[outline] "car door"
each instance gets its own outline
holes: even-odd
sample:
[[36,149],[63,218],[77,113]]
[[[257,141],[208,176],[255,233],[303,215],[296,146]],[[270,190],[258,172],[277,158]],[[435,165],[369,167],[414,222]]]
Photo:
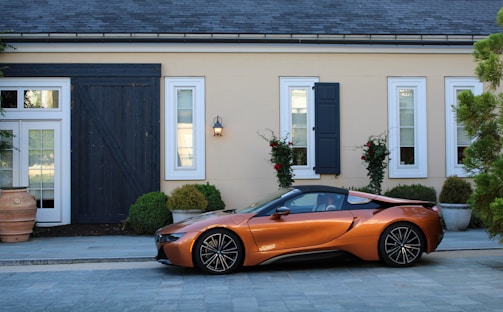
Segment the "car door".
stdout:
[[347,231],[353,222],[353,215],[347,210],[315,211],[318,204],[317,200],[322,193],[310,193],[308,194],[302,194],[291,200],[287,201],[281,205],[290,209],[290,214],[279,217],[267,216],[260,216],[250,219],[248,225],[259,251],[269,251],[316,246],[326,243],[339,237]]

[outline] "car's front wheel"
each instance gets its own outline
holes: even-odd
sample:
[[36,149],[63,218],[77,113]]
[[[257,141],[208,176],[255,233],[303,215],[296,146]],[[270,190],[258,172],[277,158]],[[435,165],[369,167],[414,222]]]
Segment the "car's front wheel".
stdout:
[[417,226],[409,223],[397,223],[388,227],[383,233],[379,241],[379,252],[381,260],[386,264],[395,267],[405,267],[415,265],[420,259],[425,247],[424,239],[420,230]]
[[194,250],[194,260],[198,268],[200,268],[203,272],[211,274],[225,274],[233,271],[241,265],[243,260],[243,246],[238,236],[232,232],[224,229],[214,229],[203,233],[196,243]]

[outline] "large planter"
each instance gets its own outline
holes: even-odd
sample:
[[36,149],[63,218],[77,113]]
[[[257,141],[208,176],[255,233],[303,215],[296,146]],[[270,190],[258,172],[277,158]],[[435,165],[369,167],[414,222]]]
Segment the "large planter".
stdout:
[[37,213],[36,202],[33,196],[28,193],[26,187],[15,187],[13,188],[2,188],[0,198],[0,241],[5,243],[24,242],[28,240],[33,230]]
[[471,207],[466,204],[460,204],[440,203],[441,210],[442,214],[447,230],[454,231],[462,231],[466,230],[470,222],[471,216]]
[[197,209],[191,210],[175,210],[177,209],[173,210],[172,209],[173,223],[176,223],[184,220],[198,215],[201,214],[201,210]]

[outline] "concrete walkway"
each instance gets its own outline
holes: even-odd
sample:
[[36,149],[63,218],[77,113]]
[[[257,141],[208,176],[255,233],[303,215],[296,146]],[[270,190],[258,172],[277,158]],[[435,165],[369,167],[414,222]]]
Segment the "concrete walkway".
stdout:
[[[99,262],[125,262],[154,260],[156,253],[154,238],[150,236],[85,236],[81,237],[45,237],[31,238],[28,242],[18,243],[0,243],[0,265],[47,264]],[[462,250],[503,249],[503,245],[499,244],[498,239],[490,239],[486,231],[477,229],[460,232],[453,232],[447,231],[444,238],[437,251]]]

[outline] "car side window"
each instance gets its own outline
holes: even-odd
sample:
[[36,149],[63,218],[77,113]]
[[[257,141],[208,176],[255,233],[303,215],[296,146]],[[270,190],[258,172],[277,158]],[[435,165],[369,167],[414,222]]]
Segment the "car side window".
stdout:
[[286,201],[283,206],[284,206],[290,209],[290,213],[292,214],[309,212],[313,211],[313,208],[316,204],[318,193],[309,193],[305,194],[302,194],[292,199]]
[[290,214],[313,212],[333,211],[342,209],[345,197],[343,194],[331,193],[306,193],[298,196],[287,201],[282,205],[290,209]]

